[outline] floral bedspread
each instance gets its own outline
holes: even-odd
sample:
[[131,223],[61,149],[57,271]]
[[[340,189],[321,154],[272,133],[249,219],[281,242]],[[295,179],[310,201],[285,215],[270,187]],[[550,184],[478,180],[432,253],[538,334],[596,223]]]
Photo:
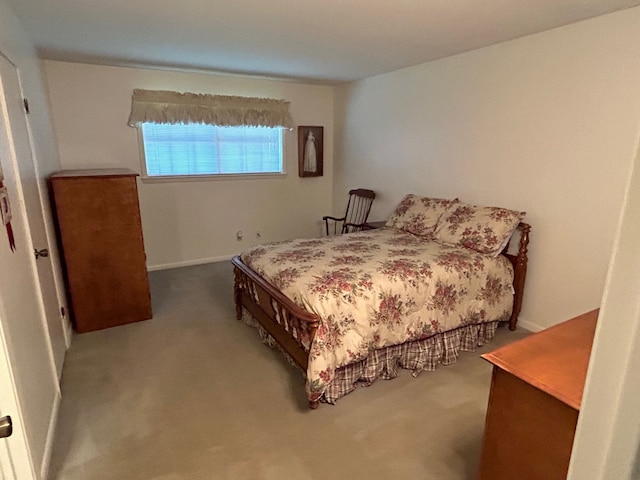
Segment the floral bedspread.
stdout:
[[510,262],[503,255],[496,258],[463,247],[437,243],[431,238],[418,236],[393,228],[384,228],[338,236],[280,242],[256,247],[241,255],[242,261],[300,306],[319,315],[322,322],[311,345],[304,345],[310,350],[306,387],[310,400],[318,400],[332,380],[336,369],[364,358],[373,350],[425,338],[466,325],[508,319],[512,310],[513,296],[513,271]]

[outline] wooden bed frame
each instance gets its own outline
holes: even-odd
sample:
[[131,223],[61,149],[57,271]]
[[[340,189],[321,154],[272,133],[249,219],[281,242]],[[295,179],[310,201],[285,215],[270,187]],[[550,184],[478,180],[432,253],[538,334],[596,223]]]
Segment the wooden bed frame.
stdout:
[[[308,352],[298,339],[304,337],[309,338],[309,345],[314,337],[321,320],[319,316],[300,307],[244,264],[239,255],[232,258],[234,269],[234,294],[237,320],[242,319],[243,307],[270,334],[296,365],[306,372],[308,363]],[[502,252],[512,263],[514,270],[513,286],[515,293],[512,313],[508,322],[510,330],[515,330],[521,308],[527,268],[530,225],[521,221],[516,230],[520,233],[519,246],[516,254],[508,253],[509,243]],[[312,410],[318,407],[319,401],[310,401],[309,406]]]

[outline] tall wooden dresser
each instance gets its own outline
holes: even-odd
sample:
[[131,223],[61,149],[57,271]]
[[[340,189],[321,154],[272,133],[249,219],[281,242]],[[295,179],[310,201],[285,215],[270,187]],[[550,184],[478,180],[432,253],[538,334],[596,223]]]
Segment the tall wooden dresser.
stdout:
[[85,170],[66,170],[55,173],[50,178],[54,201],[72,318],[75,330],[82,333],[152,318],[151,302],[142,232],[135,172],[124,169],[89,169]]
[[487,413],[479,480],[559,480],[566,479],[597,319],[598,310],[594,310],[483,355],[494,366]]

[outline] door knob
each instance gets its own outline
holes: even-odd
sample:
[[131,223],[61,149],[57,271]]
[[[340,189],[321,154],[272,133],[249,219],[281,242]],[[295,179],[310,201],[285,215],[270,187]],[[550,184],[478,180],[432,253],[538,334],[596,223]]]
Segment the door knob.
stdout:
[[36,258],[37,259],[41,257],[48,257],[49,255],[48,249],[45,248],[45,249],[40,250],[34,249],[34,253]]
[[0,438],[4,438],[9,437],[12,433],[12,421],[10,416],[5,416],[1,418],[0,419]]

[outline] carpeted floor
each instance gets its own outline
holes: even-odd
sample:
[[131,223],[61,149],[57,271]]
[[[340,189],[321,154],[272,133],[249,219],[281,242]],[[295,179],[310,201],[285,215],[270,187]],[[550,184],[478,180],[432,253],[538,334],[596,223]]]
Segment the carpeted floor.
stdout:
[[317,411],[308,411],[302,374],[287,363],[278,352],[263,345],[255,330],[235,320],[232,290],[232,269],[230,261],[149,273],[155,317],[151,320],[75,336],[66,358],[62,382],[62,402],[50,469],[49,480],[148,480],[261,479],[276,480],[394,479],[475,479],[478,465],[492,367],[478,355],[529,334],[521,329],[513,333],[502,327],[493,342],[474,353],[462,353],[458,363],[413,377],[406,371],[393,381],[380,380],[341,399],[335,406],[321,404]]

